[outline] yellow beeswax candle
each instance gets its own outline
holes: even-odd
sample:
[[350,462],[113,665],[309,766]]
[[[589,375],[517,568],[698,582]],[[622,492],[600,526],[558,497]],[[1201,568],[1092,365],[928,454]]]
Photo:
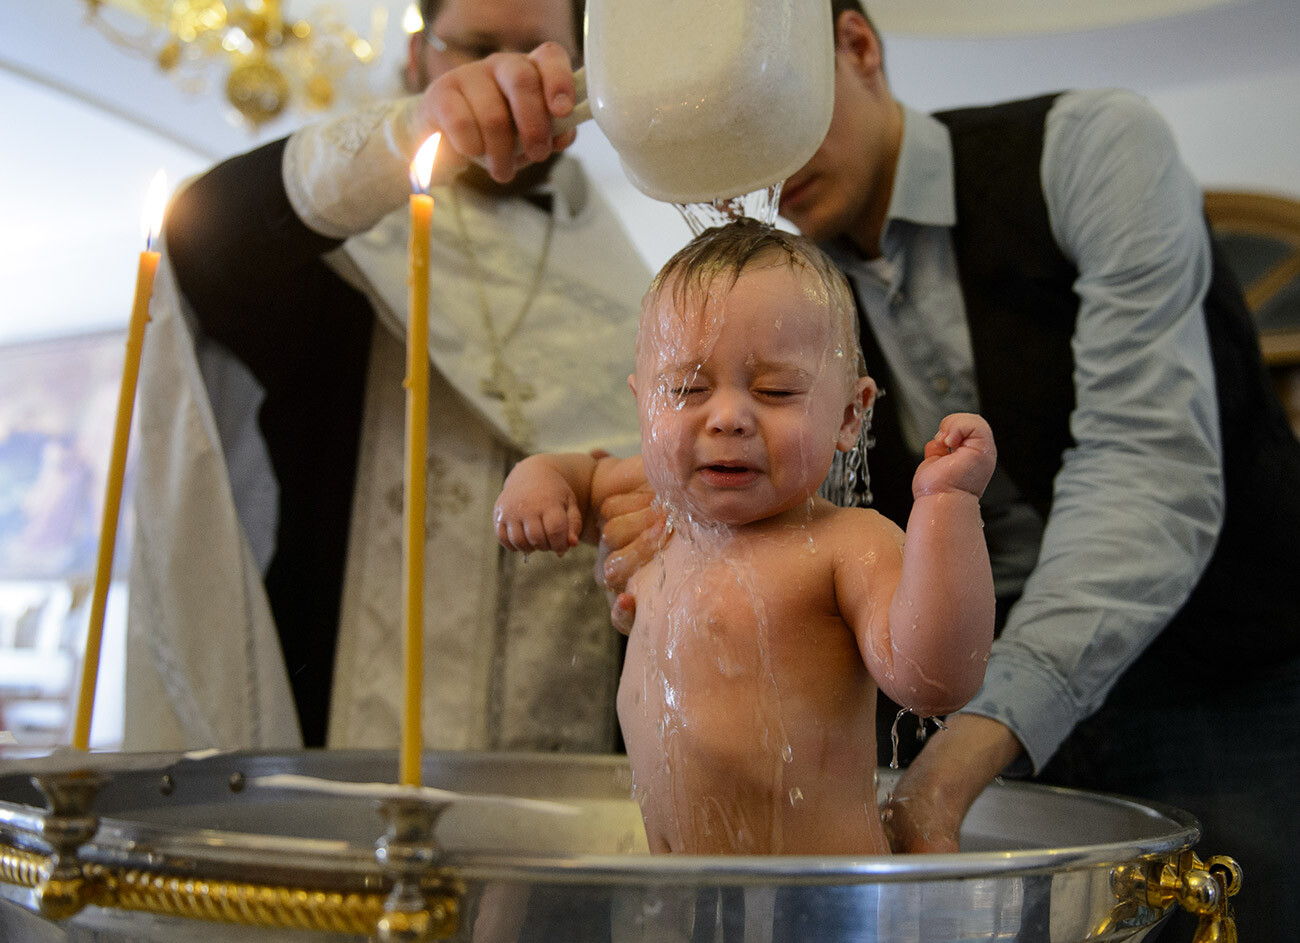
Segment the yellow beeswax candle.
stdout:
[[430,239],[433,199],[427,192],[439,136],[435,134],[423,144],[411,166],[412,193],[409,205],[410,218],[405,441],[406,454],[403,547],[404,693],[399,770],[401,784],[421,786],[423,642],[424,605],[423,601],[429,363],[428,342],[428,296]]
[[78,692],[73,734],[73,746],[80,750],[88,750],[102,643],[104,618],[113,562],[131,424],[144,337],[154,279],[160,256],[152,247],[161,225],[166,199],[166,176],[159,170],[151,186],[145,208],[146,250],[140,253],[133,305],[128,327],[125,356],[111,450],[90,612],[90,620]]

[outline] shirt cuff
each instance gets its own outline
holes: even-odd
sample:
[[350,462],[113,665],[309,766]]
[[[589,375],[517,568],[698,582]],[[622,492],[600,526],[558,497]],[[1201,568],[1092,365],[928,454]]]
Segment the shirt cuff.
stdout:
[[285,149],[282,167],[284,186],[293,210],[309,228],[330,238],[343,239],[369,230],[383,217],[404,205],[410,193],[409,164],[423,139],[418,126],[418,97],[413,96],[359,110],[335,119],[309,125],[292,134]]
[[1007,726],[1020,741],[1027,757],[1013,763],[1004,773],[1010,776],[1020,776],[1041,771],[1056,750],[1082,718],[1082,712],[1060,677],[1035,660],[1015,652],[995,652],[988,662],[983,687],[961,712],[989,717]]

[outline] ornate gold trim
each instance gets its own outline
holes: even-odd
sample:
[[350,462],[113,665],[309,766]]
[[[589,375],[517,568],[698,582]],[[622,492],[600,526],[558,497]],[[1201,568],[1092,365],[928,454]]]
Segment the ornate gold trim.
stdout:
[[48,856],[41,855],[0,844],[0,883],[5,883],[21,887],[34,888],[38,886],[50,870],[50,860]]
[[88,875],[95,886],[89,902],[100,907],[267,928],[292,928],[360,934],[372,933],[383,913],[383,895],[360,893],[346,894],[234,882],[198,880],[149,874],[138,870],[113,871],[99,867],[90,867]]
[[1238,893],[1242,884],[1242,869],[1235,860],[1227,856],[1214,856],[1204,861],[1188,848],[1171,857],[1118,866],[1111,874],[1111,888],[1118,902],[1106,919],[1089,934],[1088,940],[1108,939],[1144,906],[1163,911],[1175,905],[1199,919],[1192,943],[1237,943],[1235,920],[1229,899]]
[[[82,864],[86,903],[103,908],[265,928],[313,930],[360,935],[372,935],[385,915],[386,891],[345,893],[302,888],[152,874],[137,869],[111,868],[95,864]],[[428,920],[427,940],[446,939],[457,930],[461,885],[434,877],[426,888],[426,908],[418,916]],[[52,868],[52,858],[0,843],[0,882],[41,891]]]

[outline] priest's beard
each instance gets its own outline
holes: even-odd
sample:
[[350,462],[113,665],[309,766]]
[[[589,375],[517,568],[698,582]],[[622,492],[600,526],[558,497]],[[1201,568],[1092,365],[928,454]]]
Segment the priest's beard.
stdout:
[[460,181],[471,188],[487,196],[503,198],[522,195],[532,191],[547,181],[552,168],[560,156],[554,153],[544,161],[524,167],[508,182],[501,183],[493,179],[485,168],[476,163],[471,163],[457,176]]

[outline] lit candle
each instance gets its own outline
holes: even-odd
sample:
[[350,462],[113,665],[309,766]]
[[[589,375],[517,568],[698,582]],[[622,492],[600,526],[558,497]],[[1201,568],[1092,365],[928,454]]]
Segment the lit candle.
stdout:
[[129,438],[142,348],[154,278],[160,256],[153,246],[161,227],[167,194],[165,173],[160,170],[155,176],[148,193],[142,221],[146,247],[139,257],[134,299],[128,329],[125,354],[101,525],[89,627],[81,673],[72,745],[79,750],[88,750],[107,598],[111,577]]
[[411,165],[410,219],[405,444],[406,453],[403,556],[404,692],[400,761],[400,783],[421,786],[423,639],[424,607],[423,603],[428,395],[429,373],[428,332],[428,295],[430,238],[433,198],[427,193],[440,134],[434,134],[423,143]]

